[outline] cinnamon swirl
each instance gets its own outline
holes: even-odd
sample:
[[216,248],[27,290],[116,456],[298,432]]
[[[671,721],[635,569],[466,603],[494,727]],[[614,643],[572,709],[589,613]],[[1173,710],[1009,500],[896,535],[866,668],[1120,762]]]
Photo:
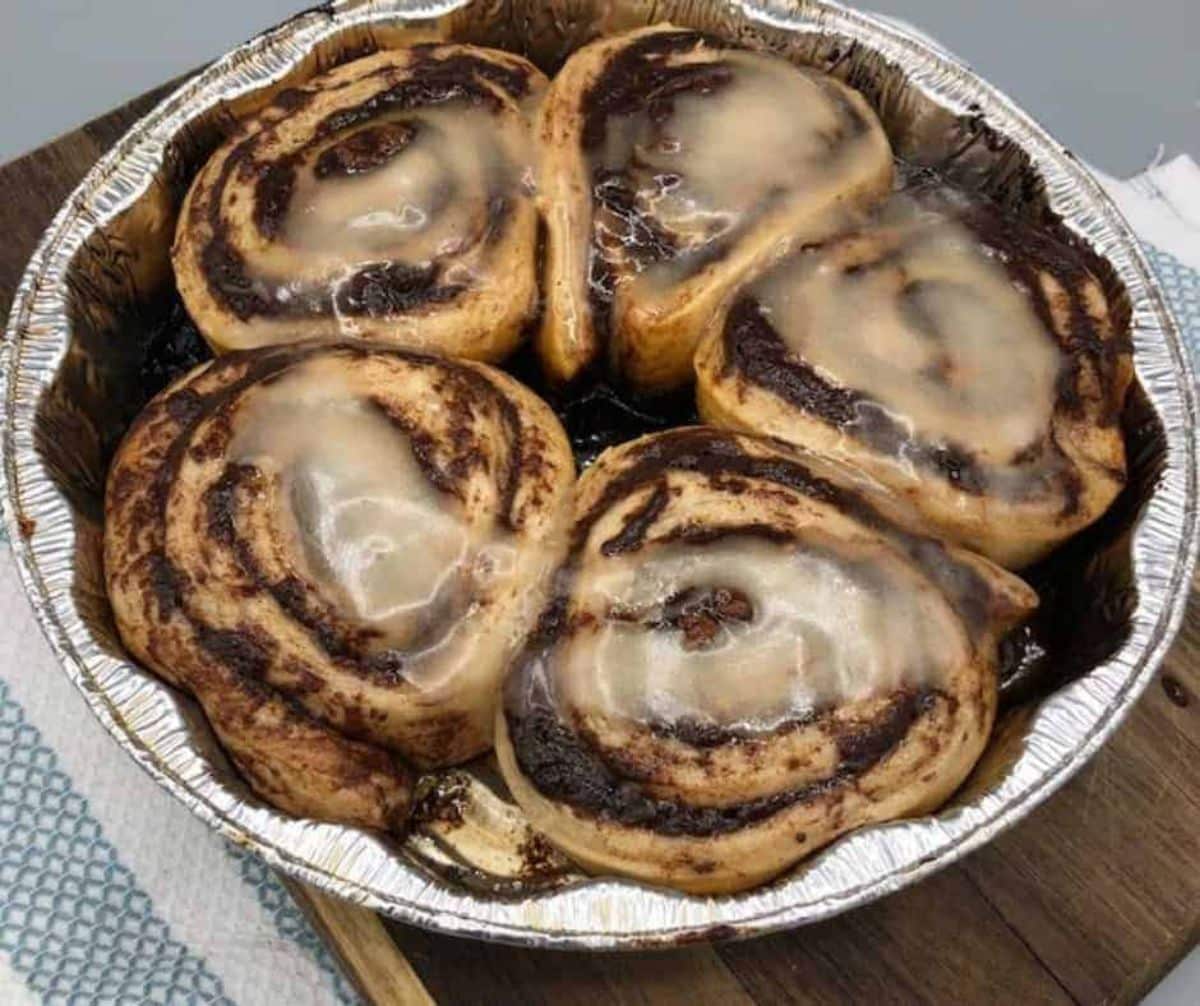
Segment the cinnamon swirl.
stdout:
[[731,892],[763,882],[849,829],[934,809],[960,784],[984,749],[996,711],[996,640],[1037,604],[1035,594],[1017,578],[974,554],[899,529],[888,516],[893,504],[874,496],[848,471],[766,440],[696,426],[647,437],[608,451],[580,478],[570,554],[558,574],[555,594],[507,680],[497,720],[497,751],[504,778],[533,825],[583,866],[695,892]]
[[409,774],[393,752],[422,767],[460,762],[489,747],[499,677],[542,606],[547,576],[564,553],[574,467],[564,435],[550,409],[518,383],[485,365],[360,344],[311,342],[228,354],[194,371],[154,399],[127,434],[110,469],[106,501],[105,564],[108,589],[120,634],[133,656],[197,698],[238,767],[261,796],[294,813],[383,827],[393,826],[406,807]]
[[1125,482],[1125,456],[1119,418],[1132,372],[1129,341],[1079,250],[1051,233],[1003,216],[997,209],[945,189],[895,197],[868,220],[830,241],[806,245],[737,295],[728,312],[718,317],[695,355],[700,414],[717,425],[777,436],[859,467],[917,508],[922,526],[1014,569],[1030,564],[1103,514]]
[[536,128],[541,147],[538,202],[547,228],[543,278],[546,305],[537,345],[549,377],[568,382],[606,352],[613,367],[641,392],[658,392],[689,381],[691,358],[702,327],[735,286],[774,255],[784,239],[816,240],[832,232],[842,209],[886,194],[892,179],[891,150],[878,120],[861,96],[832,78],[766,54],[744,51],[703,33],[660,25],[597,41],[573,54],[547,90]]
[[494,362],[513,350],[538,301],[535,262],[537,226],[531,191],[531,139],[524,107],[546,83],[539,71],[517,55],[466,45],[427,45],[383,52],[349,63],[278,95],[266,109],[245,121],[196,176],[181,213],[172,254],[178,287],[201,332],[218,352],[320,336],[362,337]]

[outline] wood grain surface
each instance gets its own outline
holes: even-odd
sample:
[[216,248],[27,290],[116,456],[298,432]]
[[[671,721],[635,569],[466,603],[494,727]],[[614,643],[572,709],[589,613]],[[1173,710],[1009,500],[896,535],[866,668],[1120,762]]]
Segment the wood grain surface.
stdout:
[[[593,1006],[604,1004],[902,1003],[1134,1003],[1200,940],[1200,594],[1195,585],[1184,628],[1161,674],[1116,736],[1080,775],[1022,823],[968,859],[913,888],[823,924],[741,943],[656,953],[591,955],[514,949],[439,936],[392,923],[287,882],[369,1000],[378,1003],[506,1003]],[[0,168],[0,305],[4,316],[25,263],[46,223],[91,164],[163,93],[164,87]]]

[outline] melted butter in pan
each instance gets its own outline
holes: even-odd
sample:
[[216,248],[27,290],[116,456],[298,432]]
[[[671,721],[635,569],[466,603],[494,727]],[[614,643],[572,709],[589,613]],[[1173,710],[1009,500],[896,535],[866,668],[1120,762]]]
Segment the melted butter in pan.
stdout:
[[774,543],[744,535],[705,545],[671,544],[655,546],[648,554],[604,560],[597,571],[584,574],[579,609],[593,615],[574,636],[557,671],[557,687],[575,709],[655,723],[691,721],[751,731],[768,730],[841,704],[892,693],[904,687],[939,688],[949,670],[968,658],[966,641],[944,596],[880,543],[840,543],[837,551],[794,541]]

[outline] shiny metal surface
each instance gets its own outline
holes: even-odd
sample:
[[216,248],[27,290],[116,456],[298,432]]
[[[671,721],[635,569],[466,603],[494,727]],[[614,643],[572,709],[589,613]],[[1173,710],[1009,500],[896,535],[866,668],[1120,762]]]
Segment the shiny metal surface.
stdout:
[[[299,16],[242,46],[181,87],[137,125],[95,166],[50,225],[19,287],[0,357],[3,398],[3,507],[21,576],[54,652],[104,724],[130,755],[210,825],[298,878],[408,922],[449,932],[531,945],[588,948],[633,947],[756,934],[821,919],[905,886],[976,848],[1024,815],[1066,781],[1111,734],[1153,675],[1181,619],[1196,551],[1195,386],[1176,330],[1131,231],[1085,170],[1013,104],[960,65],[906,33],[832,3],[567,0],[423,4],[409,0],[347,0]],[[456,831],[435,821],[421,825],[404,845],[353,829],[291,819],[256,801],[232,773],[193,704],[129,662],[116,639],[99,573],[100,517],[106,459],[139,400],[139,339],[171,284],[167,255],[175,214],[189,179],[233,117],[257,106],[286,83],[397,37],[404,24],[524,52],[551,69],[573,48],[596,33],[666,19],[758,44],[833,70],[869,95],[902,157],[942,165],[955,150],[954,173],[1026,214],[1052,209],[1107,262],[1109,293],[1129,306],[1139,385],[1127,414],[1132,480],[1124,505],[1068,585],[1095,597],[1096,624],[1079,627],[1116,652],[1049,696],[1009,711],[973,778],[952,804],[934,817],[864,830],[841,840],[775,884],[737,897],[706,899],[563,872],[531,879],[506,841],[521,830],[486,762],[440,783],[480,826]]]

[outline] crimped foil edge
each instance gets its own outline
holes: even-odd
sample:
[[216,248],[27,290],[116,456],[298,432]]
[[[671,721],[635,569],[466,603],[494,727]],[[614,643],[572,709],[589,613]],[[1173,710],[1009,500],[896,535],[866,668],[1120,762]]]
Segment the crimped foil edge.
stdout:
[[[65,498],[47,476],[32,435],[39,394],[59,368],[70,335],[63,280],[72,257],[96,224],[135,202],[161,168],[165,144],[188,117],[241,89],[249,92],[282,75],[317,41],[349,24],[435,17],[464,6],[352,0],[297,16],[242,46],[182,86],[142,119],[87,175],[49,227],[18,288],[0,358],[0,385],[4,390],[2,493],[5,519],[21,579],[56,656],[110,733],[150,774],[215,829],[301,880],[399,919],[444,932],[536,946],[611,949],[754,935],[822,919],[906,886],[974,850],[1025,815],[1069,779],[1114,731],[1153,676],[1182,619],[1196,553],[1196,397],[1190,362],[1138,242],[1108,198],[1085,170],[1004,95],[979,81],[968,69],[905,31],[833,3],[748,2],[737,5],[748,17],[795,31],[834,31],[858,37],[903,66],[912,85],[957,108],[979,102],[988,121],[1019,141],[1047,179],[1050,205],[1112,264],[1130,292],[1137,374],[1168,435],[1165,469],[1133,535],[1132,550],[1139,595],[1131,636],[1111,659],[1042,702],[1027,727],[1025,749],[997,787],[934,817],[871,828],[847,836],[780,883],[736,897],[702,899],[608,878],[521,899],[494,899],[449,887],[396,857],[384,840],[351,828],[290,819],[229,789],[191,739],[187,704],[154,678],[102,651],[72,597],[75,523]],[[28,519],[37,526],[30,539],[22,533]]]

